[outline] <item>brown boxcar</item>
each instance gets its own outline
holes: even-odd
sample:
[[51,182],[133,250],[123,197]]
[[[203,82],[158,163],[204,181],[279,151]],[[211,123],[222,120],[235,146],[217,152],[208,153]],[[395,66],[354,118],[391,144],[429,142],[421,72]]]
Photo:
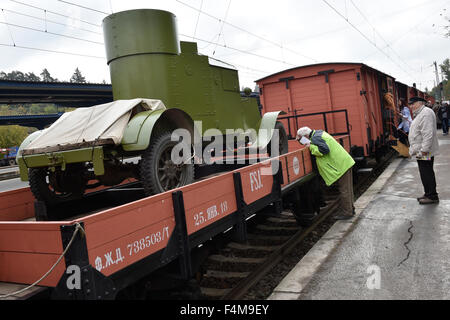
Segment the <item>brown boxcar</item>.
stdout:
[[[283,110],[290,116],[303,115],[297,119],[282,120],[291,138],[295,138],[295,133],[298,128],[304,126],[309,126],[314,129],[323,129],[332,134],[341,134],[347,131],[345,118],[347,115],[352,146],[351,154],[355,157],[379,156],[384,149],[395,125],[398,121],[397,116],[393,109],[397,108],[395,79],[392,77],[361,63],[328,63],[305,66],[291,69],[277,73],[256,81],[260,89],[260,96],[263,114],[275,110]],[[385,97],[386,93],[391,93],[394,106],[388,106]],[[338,110],[348,110],[346,112],[331,113]]]

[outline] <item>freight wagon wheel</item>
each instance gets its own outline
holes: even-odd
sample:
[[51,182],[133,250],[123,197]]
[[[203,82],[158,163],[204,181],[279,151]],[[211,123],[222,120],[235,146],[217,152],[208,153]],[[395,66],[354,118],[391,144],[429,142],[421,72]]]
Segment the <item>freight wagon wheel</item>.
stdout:
[[[166,132],[153,139],[148,149],[144,152],[140,166],[140,171],[141,181],[144,188],[145,194],[149,196],[161,193],[187,185],[194,181],[194,165],[192,160],[190,164],[184,164],[176,165],[172,160],[171,156],[173,148],[180,142],[171,141],[172,132]],[[190,146],[185,146],[185,150],[191,150]],[[181,155],[183,158],[189,155]]]
[[36,168],[30,169],[29,178],[30,189],[37,200],[44,201],[47,205],[52,206],[69,201],[79,199],[83,196],[86,184],[83,178],[83,174],[80,173],[81,165],[77,164],[67,168],[64,172],[58,170],[53,172],[47,168]]
[[[276,130],[278,130],[279,134],[278,148],[279,154],[280,155],[282,155],[288,153],[288,137],[285,130],[284,125],[280,122],[276,122],[275,129]],[[267,150],[267,152],[271,158],[272,156],[272,140],[268,145]]]

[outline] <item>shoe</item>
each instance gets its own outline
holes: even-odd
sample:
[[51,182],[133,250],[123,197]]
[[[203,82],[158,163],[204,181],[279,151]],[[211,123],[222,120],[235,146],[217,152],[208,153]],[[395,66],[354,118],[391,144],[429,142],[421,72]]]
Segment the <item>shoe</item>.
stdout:
[[419,201],[420,205],[426,205],[435,204],[439,204],[439,199],[435,199],[435,200],[428,198],[424,198]]
[[421,196],[423,197],[417,198],[418,203],[419,202],[422,200],[427,199],[427,197],[425,196]]

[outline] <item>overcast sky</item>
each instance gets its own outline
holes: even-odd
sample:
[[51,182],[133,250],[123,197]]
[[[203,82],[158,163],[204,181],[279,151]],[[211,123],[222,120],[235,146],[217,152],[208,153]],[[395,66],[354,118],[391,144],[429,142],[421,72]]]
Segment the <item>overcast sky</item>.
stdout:
[[[0,0],[0,67],[1,71],[17,70],[39,74],[46,67],[54,77],[67,81],[77,66],[89,82],[110,81],[108,68],[106,64],[101,23],[106,14],[130,9],[145,8],[163,9],[173,12],[177,17],[180,40],[191,41],[195,38],[217,43],[218,45],[197,40],[200,53],[233,64],[239,71],[241,86],[255,87],[255,80],[279,71],[298,66],[326,62],[361,62],[393,76],[398,80],[410,85],[415,82],[421,89],[433,87],[436,78],[432,64],[450,57],[450,39],[445,37],[446,16],[450,16],[450,0],[276,0],[95,0],[66,0],[104,13],[86,9],[56,0]],[[19,48],[27,47],[92,56],[87,57]],[[17,2],[34,6],[41,9],[29,7]]]

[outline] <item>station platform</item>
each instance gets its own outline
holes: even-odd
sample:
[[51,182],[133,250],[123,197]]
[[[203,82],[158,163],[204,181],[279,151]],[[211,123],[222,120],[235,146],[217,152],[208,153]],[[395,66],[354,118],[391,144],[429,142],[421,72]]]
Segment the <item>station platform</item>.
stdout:
[[350,221],[338,221],[285,278],[274,291],[268,300],[450,300],[450,138],[444,137],[439,131],[440,155],[435,158],[435,170],[440,198],[440,204],[423,206],[419,204],[416,198],[424,195],[416,160],[396,158],[387,169],[356,203],[356,216]]

